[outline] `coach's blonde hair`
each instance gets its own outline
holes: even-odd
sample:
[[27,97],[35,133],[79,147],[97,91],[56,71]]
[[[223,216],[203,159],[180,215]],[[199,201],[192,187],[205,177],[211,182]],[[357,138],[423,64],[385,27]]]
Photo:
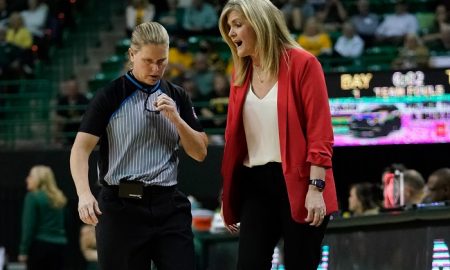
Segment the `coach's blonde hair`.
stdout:
[[[160,24],[156,22],[144,22],[144,23],[137,25],[132,33],[130,48],[134,51],[138,51],[144,46],[149,44],[158,45],[165,45],[169,46],[170,39],[167,30]],[[132,63],[129,60],[128,66],[131,68]]]
[[41,165],[37,165],[32,167],[31,172],[37,179],[38,184],[37,185],[37,189],[44,192],[48,197],[52,206],[56,208],[61,208],[65,206],[67,202],[67,200],[62,191],[58,187],[55,180],[54,174],[51,168],[47,166]]
[[219,21],[219,28],[223,38],[231,49],[235,70],[234,84],[239,86],[244,82],[246,74],[251,63],[251,57],[238,58],[236,46],[228,35],[230,28],[227,21],[229,13],[234,10],[242,14],[245,19],[249,22],[256,34],[256,53],[260,59],[260,66],[263,71],[269,71],[273,76],[278,76],[280,57],[287,57],[286,48],[298,48],[300,47],[290,34],[283,15],[281,11],[273,5],[270,0],[229,0],[223,9]]

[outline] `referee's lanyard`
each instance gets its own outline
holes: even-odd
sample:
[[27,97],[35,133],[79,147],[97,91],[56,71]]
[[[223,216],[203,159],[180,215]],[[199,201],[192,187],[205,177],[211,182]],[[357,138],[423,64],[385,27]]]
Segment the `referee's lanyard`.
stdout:
[[130,72],[125,73],[126,78],[130,80],[138,89],[150,95],[154,93],[159,90],[164,93],[164,91],[158,87],[160,87],[161,80],[157,80],[159,81],[150,89],[148,89],[142,86],[142,84],[137,81],[132,75],[130,75],[131,70]]
[[[131,71],[130,71],[125,74],[126,78],[132,82],[138,89],[139,90],[147,94],[147,95],[146,99],[144,103],[144,107],[145,111],[152,112],[158,114],[161,112],[155,108],[154,102],[155,102],[157,97],[165,92],[160,88],[161,80],[157,80],[159,81],[150,89],[143,87],[142,84],[137,81],[134,77],[134,76],[130,75]],[[152,98],[153,99],[149,102],[150,97],[154,94],[155,94],[156,92],[157,96]]]

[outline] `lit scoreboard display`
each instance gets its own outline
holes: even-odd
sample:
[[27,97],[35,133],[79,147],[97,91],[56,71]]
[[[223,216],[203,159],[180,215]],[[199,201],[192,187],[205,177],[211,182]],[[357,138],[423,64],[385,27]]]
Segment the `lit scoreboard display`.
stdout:
[[429,69],[421,70],[355,73],[335,73],[327,74],[326,79],[330,101],[330,106],[336,146],[382,145],[393,144],[413,144],[446,143],[450,141],[450,69]]

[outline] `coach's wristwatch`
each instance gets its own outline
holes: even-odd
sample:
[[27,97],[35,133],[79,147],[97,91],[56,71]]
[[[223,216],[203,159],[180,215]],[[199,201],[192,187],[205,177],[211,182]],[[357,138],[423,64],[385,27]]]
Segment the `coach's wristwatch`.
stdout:
[[309,181],[309,185],[312,185],[318,188],[319,191],[323,191],[325,187],[325,181],[321,179],[310,179]]

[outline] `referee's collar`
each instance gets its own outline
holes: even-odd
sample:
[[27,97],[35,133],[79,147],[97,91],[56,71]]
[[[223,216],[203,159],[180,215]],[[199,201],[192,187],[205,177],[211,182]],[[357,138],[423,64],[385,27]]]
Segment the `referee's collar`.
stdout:
[[139,82],[135,77],[132,72],[132,70],[129,70],[125,75],[126,78],[140,90],[146,93],[148,93],[150,94],[158,90],[159,88],[162,92],[162,89],[160,89],[161,80],[157,80],[159,81],[154,85],[149,85]]

